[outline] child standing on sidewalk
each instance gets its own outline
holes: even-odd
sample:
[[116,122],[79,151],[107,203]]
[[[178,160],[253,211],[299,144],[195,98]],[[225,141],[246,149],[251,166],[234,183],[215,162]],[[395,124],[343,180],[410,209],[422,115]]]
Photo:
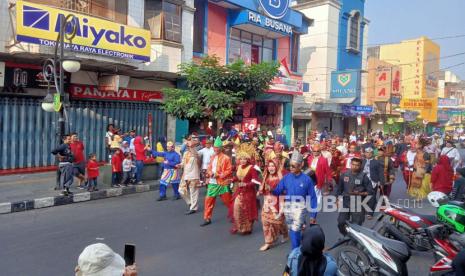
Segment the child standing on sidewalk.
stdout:
[[120,187],[119,182],[120,184],[122,171],[122,166],[121,151],[120,149],[116,149],[112,157],[111,164],[112,162],[112,181],[111,186],[114,187]]
[[97,179],[99,175],[99,167],[96,158],[96,154],[93,153],[89,155],[89,160],[87,164],[87,177],[88,179],[87,188],[89,192],[96,191],[98,191],[97,186]]
[[123,178],[122,185],[123,183],[126,187],[130,181],[132,177],[132,172],[135,167],[135,165],[133,161],[132,162],[132,157],[130,153],[125,153],[125,158],[123,162]]

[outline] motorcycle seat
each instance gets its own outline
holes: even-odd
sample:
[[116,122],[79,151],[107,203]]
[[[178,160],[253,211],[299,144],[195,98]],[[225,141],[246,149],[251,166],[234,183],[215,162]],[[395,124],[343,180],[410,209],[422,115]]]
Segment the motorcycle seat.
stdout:
[[433,224],[437,224],[440,222],[437,219],[436,215],[430,215],[420,214],[411,209],[406,210],[402,208],[399,208],[399,210],[415,215],[421,218],[425,219],[429,221]]
[[382,244],[385,250],[396,256],[399,260],[403,262],[407,262],[411,255],[411,252],[407,245],[403,242],[387,238],[381,235],[375,231],[358,225],[350,224],[350,227],[357,231],[358,231],[372,238]]
[[449,201],[447,204],[453,205],[461,208],[465,209],[465,202],[457,201]]

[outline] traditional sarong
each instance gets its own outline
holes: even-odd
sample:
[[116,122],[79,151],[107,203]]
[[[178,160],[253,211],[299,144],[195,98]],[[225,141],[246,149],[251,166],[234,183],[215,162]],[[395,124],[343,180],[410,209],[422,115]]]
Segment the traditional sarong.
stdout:
[[225,186],[216,184],[209,184],[207,190],[207,197],[216,197],[226,193],[230,193],[230,189],[229,186]]
[[306,217],[307,215],[307,211],[305,202],[291,201],[285,201],[284,204],[283,208],[283,212],[285,217],[285,221],[287,225],[288,228],[293,231],[301,231],[305,222]]
[[265,243],[270,244],[274,243],[278,238],[281,235],[287,239],[288,233],[287,226],[286,226],[283,214],[280,213],[276,207],[277,205],[278,197],[271,195],[264,195],[264,201],[261,215],[263,230],[265,241]]
[[181,175],[177,169],[164,169],[160,180],[160,184],[166,186],[170,184],[178,184],[180,183]]
[[248,218],[252,215],[248,213],[251,211],[245,207],[244,198],[244,197],[248,195],[238,194],[240,195],[237,195],[234,201],[233,213],[235,230],[236,230],[240,233],[248,233],[252,232],[253,227],[253,223],[254,221]]

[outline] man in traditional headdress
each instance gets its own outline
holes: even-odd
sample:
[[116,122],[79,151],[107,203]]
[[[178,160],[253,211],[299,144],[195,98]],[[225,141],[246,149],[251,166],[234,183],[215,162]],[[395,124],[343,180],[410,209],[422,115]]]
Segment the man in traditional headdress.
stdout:
[[200,226],[206,226],[210,224],[217,196],[219,196],[228,209],[231,207],[231,192],[229,186],[232,180],[232,164],[230,158],[222,152],[223,143],[219,137],[217,137],[214,143],[214,149],[215,155],[212,156],[210,163],[208,167],[206,177],[209,178],[208,182],[207,194],[205,198],[204,223]]
[[[307,212],[310,211],[310,223],[312,224],[316,223],[317,207],[317,198],[315,192],[314,184],[311,178],[302,172],[303,156],[296,151],[292,155],[290,166],[290,173],[283,177],[273,192],[274,195],[278,196],[285,193],[283,212],[285,216],[293,249],[300,246],[301,238],[301,232],[306,221]],[[308,211],[307,206],[312,209]]]
[[320,144],[316,143],[316,144],[312,145],[312,155],[309,156],[307,160],[311,175],[314,175],[313,179],[316,179],[316,193],[318,198],[318,202],[320,202],[323,193],[328,194],[328,188],[330,184],[332,179],[332,175],[328,164],[328,160],[321,154],[321,148]]

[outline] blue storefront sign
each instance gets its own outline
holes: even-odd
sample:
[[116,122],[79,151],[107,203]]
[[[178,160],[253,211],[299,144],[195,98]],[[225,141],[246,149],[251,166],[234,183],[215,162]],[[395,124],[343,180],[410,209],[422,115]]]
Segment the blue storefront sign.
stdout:
[[342,108],[342,112],[343,116],[348,117],[355,117],[360,115],[365,116],[367,116],[373,113],[373,107],[371,106],[343,105]]
[[286,14],[289,7],[290,1],[291,0],[258,0],[259,4],[266,14],[272,18],[276,19],[280,19],[284,17]]
[[230,12],[230,25],[233,26],[245,24],[252,24],[276,32],[280,33],[287,36],[291,35],[293,32],[293,27],[290,25],[280,21],[270,18],[266,16],[250,10],[243,10],[239,12]]
[[330,98],[353,98],[357,97],[360,93],[360,71],[356,70],[357,71],[351,70],[341,71],[332,72],[331,79],[331,89]]

